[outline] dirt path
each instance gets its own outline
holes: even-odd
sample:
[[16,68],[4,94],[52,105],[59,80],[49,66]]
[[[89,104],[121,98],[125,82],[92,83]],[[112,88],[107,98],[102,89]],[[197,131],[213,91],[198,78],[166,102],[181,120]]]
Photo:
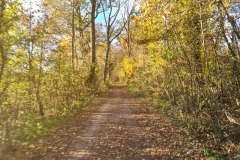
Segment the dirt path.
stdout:
[[35,153],[29,152],[26,154],[29,159],[68,160],[93,159],[102,160],[113,159],[129,160],[172,159],[198,159],[197,148],[191,147],[191,139],[184,134],[176,130],[164,121],[164,119],[159,115],[154,113],[148,104],[143,103],[140,99],[133,96],[122,85],[113,85],[106,95],[98,98],[98,104],[76,117],[59,131],[47,140],[41,144],[35,149]]

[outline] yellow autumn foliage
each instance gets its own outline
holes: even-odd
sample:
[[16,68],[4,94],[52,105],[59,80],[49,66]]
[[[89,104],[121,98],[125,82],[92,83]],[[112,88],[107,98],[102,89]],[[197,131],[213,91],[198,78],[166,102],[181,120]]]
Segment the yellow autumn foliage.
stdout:
[[123,61],[123,67],[124,71],[128,76],[132,76],[134,73],[134,68],[138,67],[139,65],[139,63],[135,61],[134,60],[133,58],[129,57],[125,57]]

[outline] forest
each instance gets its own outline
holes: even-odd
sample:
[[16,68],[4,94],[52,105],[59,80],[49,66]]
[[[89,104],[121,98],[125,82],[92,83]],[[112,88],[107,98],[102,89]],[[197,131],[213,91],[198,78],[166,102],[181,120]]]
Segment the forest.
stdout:
[[33,141],[48,135],[54,127],[76,115],[96,97],[106,91],[109,85],[117,81],[127,85],[129,90],[137,96],[143,97],[161,114],[165,115],[170,122],[189,133],[199,138],[213,139],[216,144],[230,143],[240,146],[240,5],[239,0],[86,0],[0,0],[0,157],[10,150],[20,146],[34,148]]

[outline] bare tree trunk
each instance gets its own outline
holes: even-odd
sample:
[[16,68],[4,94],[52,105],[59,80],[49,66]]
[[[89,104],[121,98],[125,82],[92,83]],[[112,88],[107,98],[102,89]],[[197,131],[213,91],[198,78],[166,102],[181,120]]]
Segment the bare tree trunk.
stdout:
[[201,33],[202,39],[202,45],[204,54],[203,55],[203,78],[205,79],[206,66],[207,67],[206,65],[207,59],[207,54],[205,42],[204,26],[203,25],[203,18],[202,13],[203,15],[202,7],[203,3],[202,5],[202,0],[199,1],[199,2],[200,22]]
[[42,68],[43,54],[44,50],[43,52],[43,44],[41,44],[41,48],[40,63],[39,75],[38,82],[36,88],[37,92],[36,90],[36,96],[39,107],[39,114],[42,116],[44,116],[43,105],[42,100],[40,94],[41,86],[42,72]]
[[128,19],[127,26],[127,44],[128,56],[131,57],[131,43],[130,45],[131,38],[130,25],[130,19]]
[[74,71],[74,64],[75,50],[75,18],[74,20],[75,15],[74,2],[74,0],[72,2],[72,68]]
[[[0,78],[0,82],[2,79],[4,70],[6,62],[6,56],[4,52],[4,48],[2,43],[0,39],[0,47],[1,59]],[[3,16],[5,8],[5,0],[1,0],[0,13],[0,30],[3,25]]]
[[1,62],[0,75],[0,80],[1,82],[4,72],[3,74],[6,63],[6,55],[5,55],[3,46],[0,42],[0,48],[1,58]]
[[34,86],[34,82],[33,67],[32,60],[33,62],[33,50],[34,44],[33,46],[34,41],[33,43],[32,25],[32,8],[31,10],[32,5],[32,1],[30,1],[30,6],[29,11],[30,9],[29,18],[29,34],[30,32],[28,47],[28,68],[29,66],[28,71],[28,79],[29,87],[28,92],[29,100],[29,104],[30,104],[32,97],[32,91],[34,90],[32,90]]
[[110,52],[111,42],[109,41],[107,41],[106,55],[105,63],[104,70],[104,82],[106,82],[108,70],[109,69],[108,65],[109,67],[108,62]]
[[96,43],[95,27],[95,18],[96,4],[96,0],[91,0],[91,10],[90,25],[91,31],[90,29],[91,33],[91,48],[92,62],[89,78],[90,83],[94,83],[95,76],[96,62],[96,46],[95,41]]

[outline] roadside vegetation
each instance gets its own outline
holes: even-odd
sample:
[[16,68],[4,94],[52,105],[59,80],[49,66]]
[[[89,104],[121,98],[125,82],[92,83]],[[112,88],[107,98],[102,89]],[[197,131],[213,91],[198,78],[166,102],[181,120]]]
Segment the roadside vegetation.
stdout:
[[57,1],[53,0],[0,0],[0,157],[20,146],[34,147],[33,141],[38,141],[50,132],[57,126],[79,112],[99,93],[105,90],[112,81],[119,81],[127,84],[132,92],[139,96],[147,98],[162,114],[167,116],[170,122],[200,140],[207,140],[206,147],[199,152],[211,158],[219,158],[230,157],[234,159],[239,159],[240,135],[240,20],[240,3],[236,0],[200,0],[196,1],[186,0],[158,0],[132,1],[124,0],[118,1],[104,0],[100,1],[62,0]]
[[132,19],[130,35],[131,56],[124,59],[124,68],[128,77],[126,80],[131,90],[137,95],[144,97],[148,97],[149,102],[154,106],[174,124],[188,132],[192,136],[204,141],[207,145],[200,152],[210,157],[216,153],[223,157],[233,154],[231,158],[239,157],[240,133],[240,81],[239,77],[240,73],[239,48],[239,3],[236,1],[210,1],[206,0],[194,1],[182,0],[184,1],[158,1],[152,0],[143,2],[140,8],[140,12]]

